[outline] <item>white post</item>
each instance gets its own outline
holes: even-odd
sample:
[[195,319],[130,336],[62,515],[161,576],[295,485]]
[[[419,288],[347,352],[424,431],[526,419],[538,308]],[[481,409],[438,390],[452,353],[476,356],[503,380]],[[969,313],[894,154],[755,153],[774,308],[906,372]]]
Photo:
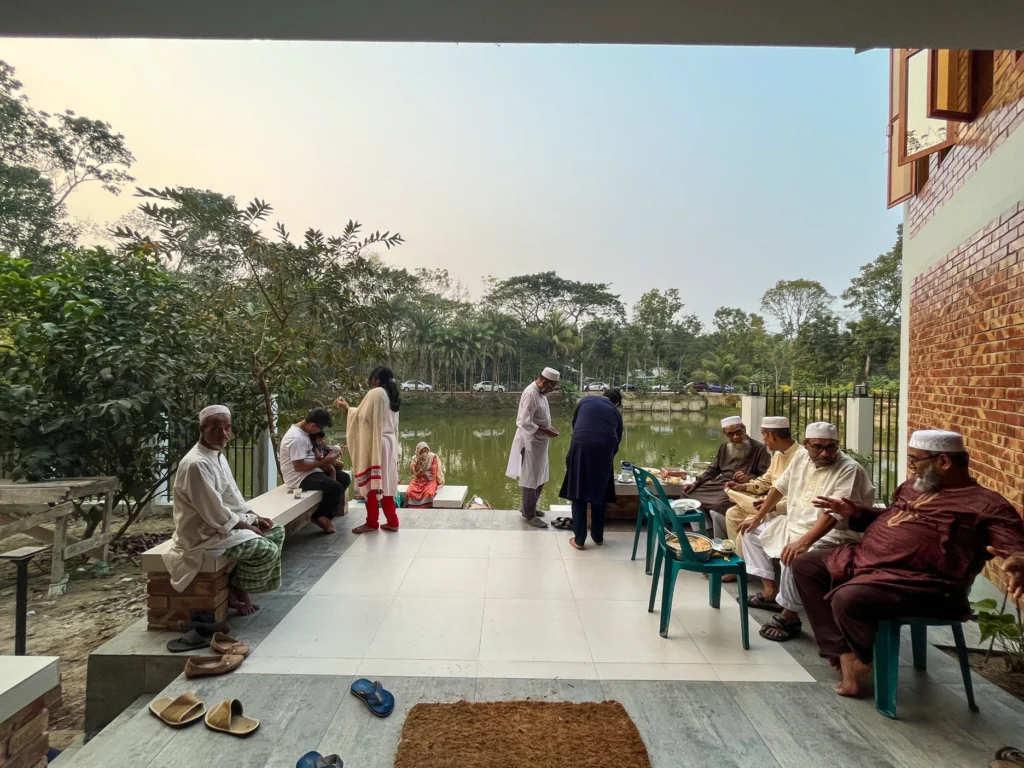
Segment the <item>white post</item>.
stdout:
[[870,397],[847,397],[846,449],[867,456],[872,456],[874,449],[874,400]]
[[[259,494],[267,493],[277,487],[277,467],[270,432],[265,428],[259,436],[254,457],[255,470],[257,474],[257,489]],[[277,430],[277,399],[275,394],[272,398],[272,412],[275,434]]]
[[767,412],[767,397],[762,395],[752,395],[746,394],[742,396],[741,415],[748,434],[759,436],[761,423]]
[[[171,504],[170,487],[168,480],[163,480],[159,485],[153,499],[153,503],[163,505]],[[169,462],[169,450],[168,441],[165,437],[158,440],[157,456],[161,457],[162,461]]]

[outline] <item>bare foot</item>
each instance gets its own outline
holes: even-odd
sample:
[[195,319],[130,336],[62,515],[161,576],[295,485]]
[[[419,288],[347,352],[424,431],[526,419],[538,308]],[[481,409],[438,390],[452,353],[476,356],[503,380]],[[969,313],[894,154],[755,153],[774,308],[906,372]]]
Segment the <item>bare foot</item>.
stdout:
[[574,535],[569,540],[570,545],[574,548],[578,550],[583,551],[584,549],[584,545],[578,544]]
[[229,607],[235,610],[238,614],[243,616],[250,615],[259,610],[259,606],[253,603],[249,594],[244,590],[235,584],[231,584],[229,591]]
[[319,517],[313,521],[325,534],[332,534],[336,533],[336,529],[330,519],[326,517]]
[[721,579],[722,583],[735,583],[737,580],[737,576],[734,574],[724,574]]
[[386,531],[393,532],[397,532],[400,528],[397,526],[391,526],[386,524],[381,526],[381,529]]
[[352,529],[352,533],[357,534],[362,534],[368,532],[372,532],[377,530],[377,528],[371,527],[365,524],[363,524]]
[[861,690],[861,680],[871,670],[871,666],[863,663],[852,653],[845,653],[840,656],[840,664],[843,677],[842,681],[836,685],[835,690],[840,696],[859,697]]

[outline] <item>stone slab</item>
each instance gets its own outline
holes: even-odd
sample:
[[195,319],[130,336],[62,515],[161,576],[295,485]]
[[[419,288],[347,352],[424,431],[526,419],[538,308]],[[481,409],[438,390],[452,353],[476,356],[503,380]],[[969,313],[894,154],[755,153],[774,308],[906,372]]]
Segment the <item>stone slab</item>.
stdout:
[[34,701],[60,685],[59,657],[21,656],[1,656],[0,661],[0,723],[26,707]]

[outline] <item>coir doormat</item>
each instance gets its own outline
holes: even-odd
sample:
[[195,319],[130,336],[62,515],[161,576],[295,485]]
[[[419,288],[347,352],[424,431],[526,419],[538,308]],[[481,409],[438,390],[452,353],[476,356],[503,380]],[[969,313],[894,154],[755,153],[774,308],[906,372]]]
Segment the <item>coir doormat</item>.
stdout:
[[647,752],[636,726],[619,702],[586,703],[512,701],[498,702],[419,703],[407,715],[394,765],[399,768],[651,768]]

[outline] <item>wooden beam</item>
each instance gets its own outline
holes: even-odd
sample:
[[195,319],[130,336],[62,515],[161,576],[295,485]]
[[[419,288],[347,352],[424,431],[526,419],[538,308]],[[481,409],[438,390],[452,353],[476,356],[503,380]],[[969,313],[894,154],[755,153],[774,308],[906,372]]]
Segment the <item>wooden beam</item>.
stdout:
[[64,557],[67,559],[105,547],[110,542],[113,537],[113,533],[105,533],[85,540],[79,541],[66,547],[64,551]]
[[0,528],[0,540],[18,533],[27,532],[42,524],[70,514],[75,510],[71,502],[65,502],[59,505],[26,517],[18,518],[12,518],[9,514],[9,509],[7,505],[0,507],[5,514],[0,515],[0,522],[8,523]]

